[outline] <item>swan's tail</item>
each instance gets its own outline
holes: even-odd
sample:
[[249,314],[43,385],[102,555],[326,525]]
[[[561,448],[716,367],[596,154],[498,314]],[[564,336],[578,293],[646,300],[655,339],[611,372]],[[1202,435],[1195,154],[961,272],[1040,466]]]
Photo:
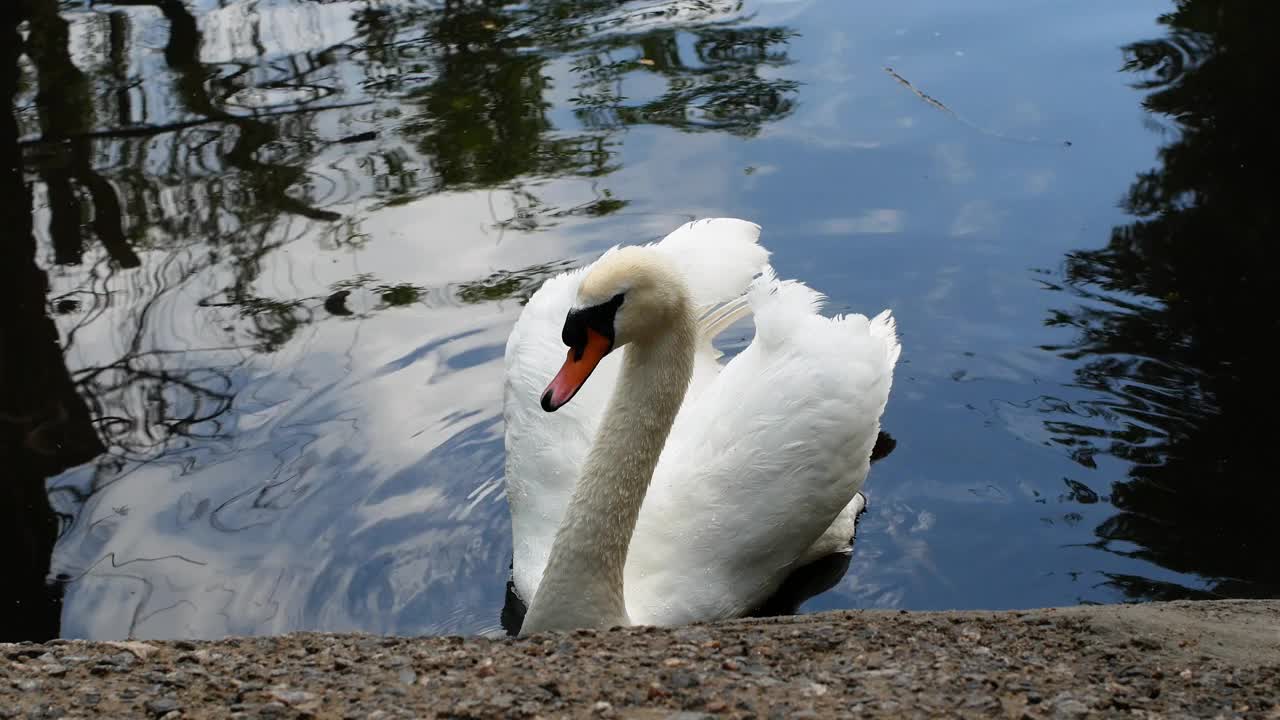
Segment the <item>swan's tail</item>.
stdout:
[[882,338],[886,344],[888,366],[892,368],[897,364],[901,350],[901,345],[897,330],[896,320],[889,309],[885,309],[869,321],[869,334],[873,337]]

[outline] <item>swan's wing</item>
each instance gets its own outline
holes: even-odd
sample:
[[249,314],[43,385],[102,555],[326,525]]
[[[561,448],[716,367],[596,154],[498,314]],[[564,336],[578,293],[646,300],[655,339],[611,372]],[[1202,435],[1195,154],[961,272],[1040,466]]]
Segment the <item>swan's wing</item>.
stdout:
[[827,319],[819,315],[820,296],[800,283],[776,281],[771,270],[754,283],[749,295],[757,327],[756,337],[678,416],[645,501],[629,553],[626,579],[628,610],[634,621],[667,623],[739,615],[766,598],[848,506],[865,479],[900,349],[893,320],[888,310],[871,320],[859,314]]
[[[607,355],[572,401],[551,415],[540,408],[540,395],[565,359],[566,349],[561,340],[562,327],[582,280],[592,265],[552,277],[530,298],[510,334],[506,348],[504,401],[507,498],[511,508],[513,539],[513,577],[518,594],[528,599],[536,589],[557,529],[619,371],[622,353]],[[750,311],[742,293],[767,262],[768,252],[757,244],[761,228],[743,220],[719,218],[686,223],[652,246],[671,256],[702,311],[703,340],[698,351],[690,397],[694,396],[719,373],[711,338]]]
[[741,296],[751,282],[766,266],[769,252],[758,244],[761,227],[752,222],[733,218],[711,218],[686,223],[673,231],[657,243],[650,246],[668,255],[682,272],[695,306],[708,306],[726,302]]
[[767,268],[769,252],[758,244],[761,228],[756,223],[734,218],[711,218],[685,223],[652,246],[670,257],[681,271],[694,303],[699,308],[700,342],[695,355],[694,370],[684,402],[693,402],[720,372],[719,353],[712,345],[714,338],[734,323],[750,314],[751,309],[746,292],[754,278]]

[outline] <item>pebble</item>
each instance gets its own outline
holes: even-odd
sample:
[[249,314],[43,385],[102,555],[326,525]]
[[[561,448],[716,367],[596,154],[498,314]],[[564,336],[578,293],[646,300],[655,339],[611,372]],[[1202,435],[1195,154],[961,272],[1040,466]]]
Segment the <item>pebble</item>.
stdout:
[[696,687],[701,684],[697,677],[693,674],[685,670],[677,670],[672,672],[668,683],[673,687],[685,689]]
[[140,660],[146,660],[158,649],[154,646],[146,643],[135,641],[107,641],[102,644],[127,651]]
[[181,706],[177,700],[172,698],[164,697],[146,701],[144,706],[149,714],[158,717],[181,708]]

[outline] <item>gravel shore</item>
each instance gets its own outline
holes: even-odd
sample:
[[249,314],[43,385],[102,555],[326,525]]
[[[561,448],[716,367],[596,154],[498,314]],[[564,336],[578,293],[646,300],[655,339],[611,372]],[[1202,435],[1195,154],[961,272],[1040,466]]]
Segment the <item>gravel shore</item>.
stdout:
[[969,717],[1049,718],[1104,717],[1215,717],[1280,718],[1280,601],[1205,601],[1000,612],[935,612],[851,611],[663,629],[635,628],[506,639],[443,637],[404,638],[309,633],[212,641],[89,642],[60,640],[44,644],[0,644],[0,718],[112,717],[135,718],[273,717],[362,718],[436,717],[465,718],[542,717],[662,718]]

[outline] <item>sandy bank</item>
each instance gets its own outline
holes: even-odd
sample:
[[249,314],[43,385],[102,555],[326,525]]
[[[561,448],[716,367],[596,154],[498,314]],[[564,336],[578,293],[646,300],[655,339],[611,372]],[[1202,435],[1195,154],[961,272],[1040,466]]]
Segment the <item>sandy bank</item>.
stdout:
[[415,638],[314,634],[193,642],[0,644],[0,717],[316,717],[331,718],[466,717],[773,718],[858,717],[1280,717],[1280,601],[1216,601],[1001,612],[905,613],[886,611],[841,612],[660,630],[644,628],[502,640],[442,637]]

